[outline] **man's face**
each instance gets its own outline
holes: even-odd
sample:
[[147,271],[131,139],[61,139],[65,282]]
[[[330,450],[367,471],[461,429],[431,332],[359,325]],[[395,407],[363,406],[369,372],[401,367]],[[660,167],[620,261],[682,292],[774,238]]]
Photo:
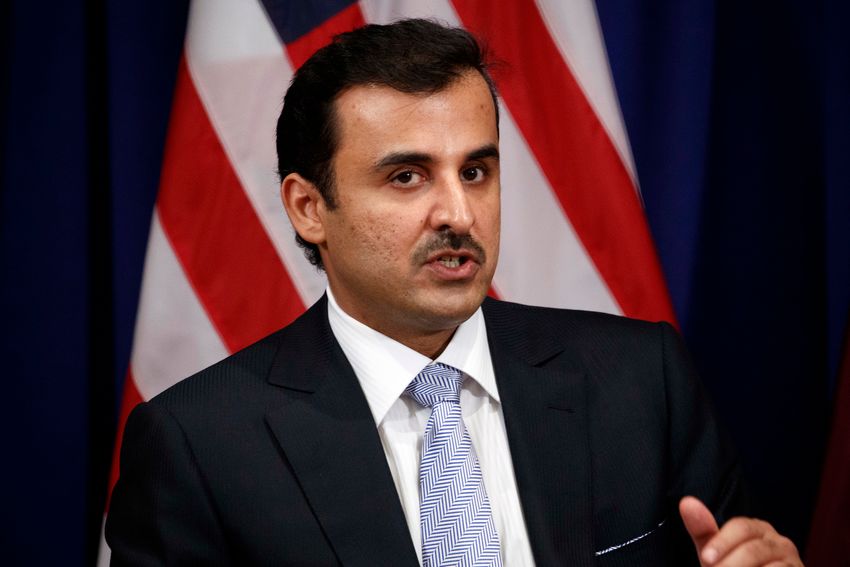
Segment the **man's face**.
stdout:
[[350,315],[381,332],[409,345],[411,337],[450,331],[476,311],[489,287],[498,259],[500,220],[498,137],[493,102],[486,83],[478,72],[470,71],[442,91],[432,94],[407,94],[382,86],[358,86],[342,93],[335,103],[339,144],[333,160],[337,208],[331,211],[320,205],[325,240],[319,244],[331,288],[341,307]]

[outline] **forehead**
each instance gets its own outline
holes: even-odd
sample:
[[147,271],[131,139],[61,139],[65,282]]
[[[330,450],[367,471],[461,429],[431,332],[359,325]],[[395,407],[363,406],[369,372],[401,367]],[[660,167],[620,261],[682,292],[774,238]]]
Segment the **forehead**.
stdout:
[[499,143],[494,104],[488,85],[477,71],[469,71],[436,93],[405,93],[386,86],[364,85],[353,87],[342,93],[335,102],[335,113],[337,132],[337,157],[358,154],[365,158],[389,151],[417,151],[446,157],[485,145]]

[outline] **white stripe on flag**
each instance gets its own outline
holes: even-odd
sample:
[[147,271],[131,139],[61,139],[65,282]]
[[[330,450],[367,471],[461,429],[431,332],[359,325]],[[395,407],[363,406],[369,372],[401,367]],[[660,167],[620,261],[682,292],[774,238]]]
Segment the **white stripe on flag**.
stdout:
[[137,388],[143,399],[147,400],[184,378],[226,357],[228,352],[221,338],[213,327],[207,314],[198,300],[163,231],[156,212],[152,221],[136,325],[131,366]]
[[536,0],[540,14],[563,58],[609,136],[634,183],[638,187],[635,167],[611,72],[604,40],[595,5],[592,0]]
[[402,18],[431,18],[453,26],[461,26],[460,21],[454,9],[447,0],[360,0],[361,10],[367,22],[385,24]]
[[105,538],[105,530],[106,514],[104,514],[101,526],[98,553],[96,563],[96,567],[109,567],[111,556],[111,550],[108,545]]
[[534,157],[517,128],[507,108],[502,104],[500,129],[502,204],[502,229],[500,257],[493,285],[503,298],[525,304],[594,310],[617,314],[622,312],[548,185]]
[[260,4],[255,1],[235,3],[225,0],[206,0],[192,3],[188,27],[186,45],[187,66],[203,105],[241,184],[284,265],[304,304],[309,306],[325,291],[325,277],[308,264],[294,240],[294,233],[279,197],[279,185],[276,174],[275,129],[284,94],[293,74],[282,45]]

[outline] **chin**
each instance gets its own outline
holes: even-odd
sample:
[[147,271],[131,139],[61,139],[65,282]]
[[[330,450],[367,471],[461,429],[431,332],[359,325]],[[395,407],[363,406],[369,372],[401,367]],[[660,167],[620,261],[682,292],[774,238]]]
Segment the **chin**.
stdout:
[[434,328],[444,329],[454,327],[464,322],[476,311],[483,301],[486,293],[479,293],[473,294],[465,293],[463,294],[453,294],[448,297],[437,298],[428,303],[424,310],[424,318],[430,320]]

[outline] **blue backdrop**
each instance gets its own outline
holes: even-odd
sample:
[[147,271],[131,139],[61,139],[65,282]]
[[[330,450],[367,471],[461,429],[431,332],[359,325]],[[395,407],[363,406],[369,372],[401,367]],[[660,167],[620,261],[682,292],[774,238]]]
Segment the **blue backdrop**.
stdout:
[[[850,309],[850,177],[845,162],[850,153],[850,41],[841,26],[850,16],[846,2],[789,0],[755,3],[665,0],[599,0],[598,8],[650,222],[683,331],[721,414],[737,443],[753,485],[758,512],[803,544],[818,480],[838,356]],[[173,85],[186,21],[187,1],[13,2],[0,6],[2,85],[0,89],[0,260],[4,269],[0,297],[4,391],[8,393],[0,425],[7,457],[1,474],[8,498],[1,533],[12,565],[92,565],[96,551],[119,396],[129,354],[149,221],[155,195]]]

